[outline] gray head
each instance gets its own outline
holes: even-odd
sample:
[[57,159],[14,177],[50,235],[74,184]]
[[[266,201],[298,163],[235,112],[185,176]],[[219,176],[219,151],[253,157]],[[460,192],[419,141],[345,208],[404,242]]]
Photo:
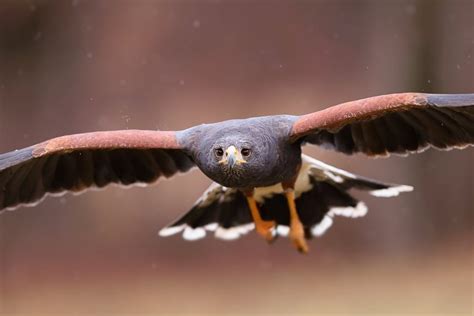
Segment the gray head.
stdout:
[[259,177],[263,168],[270,158],[274,156],[271,146],[272,142],[267,140],[263,140],[262,137],[255,137],[235,131],[229,131],[229,133],[223,133],[217,137],[207,141],[197,163],[206,174],[214,180],[229,187],[246,187],[253,178]]
[[291,146],[287,141],[288,130],[284,122],[274,120],[270,121],[264,118],[255,118],[243,120],[233,120],[215,124],[203,125],[191,131],[194,140],[191,153],[198,167],[209,177],[215,181],[227,187],[249,188],[274,184],[278,182],[290,172],[294,173],[300,158],[300,146]]

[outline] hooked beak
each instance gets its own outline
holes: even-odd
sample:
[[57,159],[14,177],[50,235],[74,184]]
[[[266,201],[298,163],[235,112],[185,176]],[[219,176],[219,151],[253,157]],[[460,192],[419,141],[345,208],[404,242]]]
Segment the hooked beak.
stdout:
[[236,165],[239,165],[246,162],[242,157],[241,153],[239,152],[235,146],[230,146],[225,150],[225,153],[224,157],[218,162],[221,164],[229,165],[230,168],[232,168]]

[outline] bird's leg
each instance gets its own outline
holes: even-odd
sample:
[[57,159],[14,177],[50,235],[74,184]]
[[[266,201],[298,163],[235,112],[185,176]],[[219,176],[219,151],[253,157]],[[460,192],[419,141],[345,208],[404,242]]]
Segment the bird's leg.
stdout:
[[268,241],[272,241],[274,237],[275,221],[267,221],[263,220],[259,211],[256,201],[253,196],[253,189],[251,193],[246,192],[246,196],[247,200],[255,225],[256,231]]
[[304,228],[299,218],[296,207],[294,189],[292,188],[285,188],[285,194],[288,204],[290,212],[290,232],[289,236],[291,240],[299,252],[303,253],[307,253],[309,249],[308,248],[305,238]]

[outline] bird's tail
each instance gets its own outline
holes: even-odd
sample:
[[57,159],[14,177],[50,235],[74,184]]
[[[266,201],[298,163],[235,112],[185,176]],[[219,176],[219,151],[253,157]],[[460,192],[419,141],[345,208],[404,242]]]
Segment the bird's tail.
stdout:
[[[335,216],[342,216],[355,218],[363,216],[368,212],[365,204],[351,196],[348,191],[352,189],[367,191],[372,195],[380,197],[396,196],[401,192],[410,191],[414,188],[409,186],[384,183],[358,176],[323,163],[303,154],[303,164],[295,185],[296,205],[300,219],[305,229],[306,238],[323,235],[332,224]],[[160,231],[160,236],[168,236],[181,233],[185,240],[195,240],[205,237],[208,232],[214,233],[215,237],[228,240],[236,239],[254,229],[253,221],[245,197],[238,189],[226,188],[214,182],[198,200],[190,211],[171,224]],[[281,236],[288,236],[290,218],[285,196],[280,184],[265,188],[257,188],[254,195],[257,201],[263,219],[275,221],[277,225],[274,234]]]

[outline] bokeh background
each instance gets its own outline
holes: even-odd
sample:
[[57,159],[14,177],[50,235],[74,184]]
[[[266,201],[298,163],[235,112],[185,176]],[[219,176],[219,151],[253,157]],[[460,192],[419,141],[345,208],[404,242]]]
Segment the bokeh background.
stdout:
[[[470,0],[342,1],[168,1],[78,0],[64,1],[0,0],[0,153],[16,149],[62,134],[109,129],[181,129],[204,122],[271,114],[304,114],[341,102],[386,93],[409,91],[455,93],[474,92],[474,2]],[[305,257],[295,252],[288,241],[281,239],[270,247],[253,233],[234,243],[209,238],[196,242],[186,242],[179,238],[158,238],[158,230],[189,208],[210,182],[197,170],[147,188],[121,189],[114,187],[98,192],[48,199],[35,208],[25,208],[0,215],[0,313],[7,315],[45,315],[186,314],[190,315],[317,314],[471,314],[473,310],[473,150],[443,152],[432,150],[406,158],[369,159],[361,155],[350,157],[309,147],[304,151],[326,162],[376,179],[414,185],[415,192],[389,199],[379,199],[358,193],[371,209],[365,218],[354,220],[338,218],[325,237],[311,241],[311,253]]]

